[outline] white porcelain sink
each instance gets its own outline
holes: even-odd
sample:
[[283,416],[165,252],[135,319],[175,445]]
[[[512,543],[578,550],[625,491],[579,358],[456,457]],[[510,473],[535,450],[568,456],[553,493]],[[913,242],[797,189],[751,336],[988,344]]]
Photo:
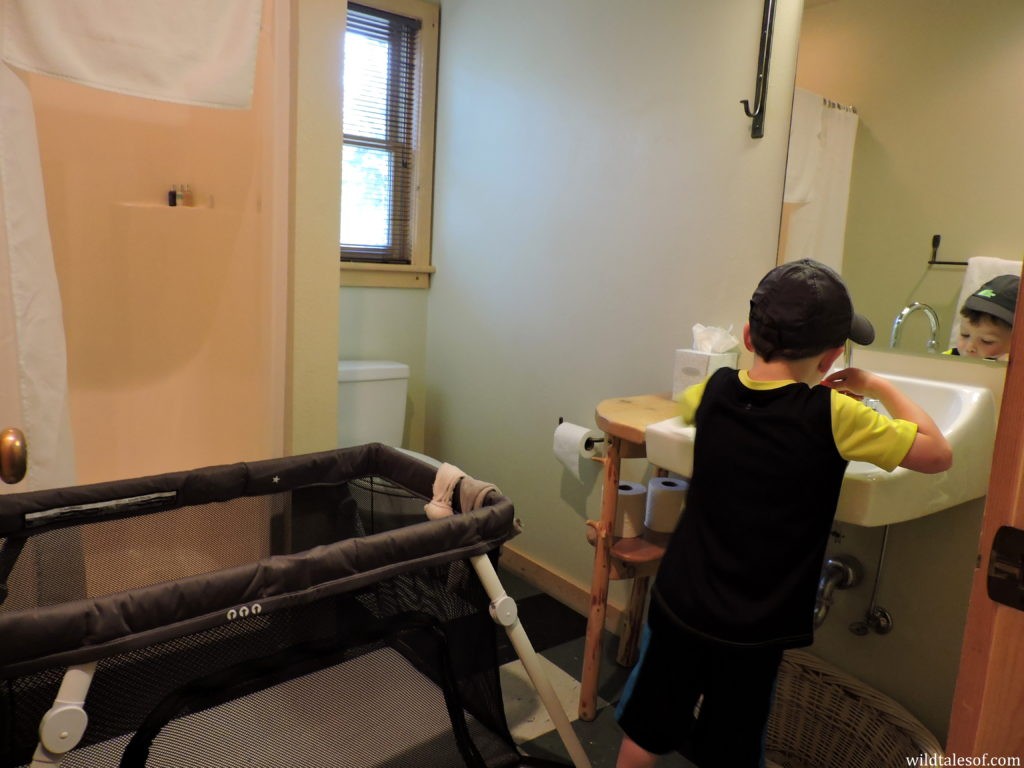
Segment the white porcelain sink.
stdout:
[[[864,462],[851,462],[845,475],[836,515],[836,520],[866,526],[879,526],[918,518],[986,495],[995,434],[996,412],[993,396],[987,388],[901,376],[885,376],[929,413],[949,440],[953,450],[953,466],[945,473],[926,475],[899,467],[890,473]],[[692,474],[692,452],[695,429],[684,425],[678,417],[646,426],[647,459],[654,465],[685,476]]]

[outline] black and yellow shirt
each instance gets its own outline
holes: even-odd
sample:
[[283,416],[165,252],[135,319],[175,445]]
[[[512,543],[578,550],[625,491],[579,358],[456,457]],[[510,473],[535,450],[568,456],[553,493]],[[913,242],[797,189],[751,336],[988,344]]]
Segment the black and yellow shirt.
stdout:
[[653,590],[653,597],[684,629],[727,644],[796,647],[810,644],[817,585],[845,471],[849,460],[867,461],[891,471],[904,459],[916,436],[916,424],[882,415],[856,400],[824,386],[811,387],[794,381],[758,382],[743,372],[721,368],[706,381],[685,391],[679,400],[684,421],[695,424],[694,466],[685,511],[664,555]]

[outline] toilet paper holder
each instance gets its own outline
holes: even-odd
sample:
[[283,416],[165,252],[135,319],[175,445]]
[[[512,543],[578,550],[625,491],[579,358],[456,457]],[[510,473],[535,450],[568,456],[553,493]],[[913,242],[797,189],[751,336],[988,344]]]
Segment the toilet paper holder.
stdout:
[[[585,449],[589,451],[594,449],[597,444],[607,442],[607,438],[595,438],[587,437],[584,443]],[[558,421],[559,426],[564,422],[564,417],[559,416]]]

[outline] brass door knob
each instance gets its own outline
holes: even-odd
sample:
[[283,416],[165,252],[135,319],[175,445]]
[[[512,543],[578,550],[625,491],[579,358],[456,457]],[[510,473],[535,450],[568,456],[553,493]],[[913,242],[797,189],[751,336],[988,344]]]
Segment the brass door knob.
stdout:
[[27,469],[27,456],[28,452],[26,439],[22,431],[16,428],[9,427],[0,432],[0,480],[8,484],[14,484],[20,482],[25,476]]

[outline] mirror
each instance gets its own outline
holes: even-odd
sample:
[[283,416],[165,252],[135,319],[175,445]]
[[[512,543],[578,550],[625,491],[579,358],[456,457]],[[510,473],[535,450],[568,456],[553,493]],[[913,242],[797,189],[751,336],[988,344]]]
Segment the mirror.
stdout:
[[[831,255],[849,285],[856,306],[877,328],[873,348],[852,354],[854,363],[884,373],[978,383],[1000,393],[1005,364],[926,353],[930,325],[921,311],[904,322],[897,354],[888,354],[891,325],[902,308],[915,301],[931,305],[939,315],[938,349],[948,349],[966,267],[931,264],[933,235],[942,235],[935,260],[963,262],[974,255],[1021,261],[1024,256],[1024,155],[1020,151],[1024,101],[1016,97],[1024,64],[1024,2],[1010,0],[805,0],[796,72],[796,87],[858,111],[843,228]],[[943,742],[947,733],[985,503],[977,500],[917,521],[898,524],[884,530],[844,525],[830,552],[856,556],[878,580],[878,601],[895,619],[897,629],[883,639],[861,637],[850,631],[851,622],[861,619],[875,588],[871,579],[863,593],[850,592],[817,634],[813,651],[906,705]]]
[[[1020,125],[1024,124],[1024,102],[1017,95],[1024,64],[1024,4],[1013,0],[973,0],[969,3],[929,0],[806,0],[799,47],[796,87],[855,108],[859,119],[855,138],[841,267],[859,311],[868,316],[877,330],[876,349],[887,349],[893,321],[901,309],[915,300],[932,306],[939,315],[938,349],[948,349],[954,323],[958,324],[958,299],[965,272],[964,266],[931,265],[933,235],[942,235],[936,260],[961,262],[976,255],[1019,261],[1024,257],[1024,153],[1019,152]],[[924,313],[918,312],[904,324],[898,349],[903,353],[925,353],[929,329]]]

